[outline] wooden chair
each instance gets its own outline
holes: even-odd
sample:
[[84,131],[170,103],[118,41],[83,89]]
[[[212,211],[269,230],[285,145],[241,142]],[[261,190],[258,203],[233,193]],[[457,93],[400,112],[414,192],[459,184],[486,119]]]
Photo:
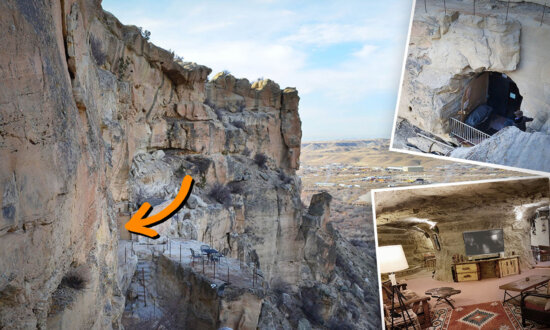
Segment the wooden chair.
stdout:
[[[430,306],[428,302],[431,298],[427,296],[419,296],[414,292],[405,288],[407,287],[406,283],[397,283],[398,289],[405,298],[404,301],[406,308],[411,310],[417,315],[421,328],[425,329],[431,326],[431,317]],[[390,281],[386,281],[382,283],[382,287],[384,292],[383,298],[385,307],[391,308],[391,297],[392,293]],[[397,297],[395,297],[394,301],[397,301]]]
[[526,325],[526,320],[531,320],[543,324],[550,325],[550,309],[546,309],[550,304],[550,280],[547,285],[547,289],[545,293],[534,291],[526,291],[521,294],[521,300],[520,304],[522,316],[522,324],[524,328]]

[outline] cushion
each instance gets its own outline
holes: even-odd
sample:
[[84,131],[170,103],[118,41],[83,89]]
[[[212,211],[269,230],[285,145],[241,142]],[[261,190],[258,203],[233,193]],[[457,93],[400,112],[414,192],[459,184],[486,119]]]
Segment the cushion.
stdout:
[[541,311],[545,311],[547,306],[547,303],[548,299],[540,297],[534,296],[529,296],[525,298],[525,307],[529,309]]

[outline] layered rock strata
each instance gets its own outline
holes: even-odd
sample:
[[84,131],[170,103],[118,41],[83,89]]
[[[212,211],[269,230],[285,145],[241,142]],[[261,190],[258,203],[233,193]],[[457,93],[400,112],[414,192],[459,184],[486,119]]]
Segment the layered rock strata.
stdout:
[[[122,25],[114,16],[102,10],[97,0],[51,2],[10,0],[0,3],[0,24],[4,46],[0,51],[0,79],[5,87],[0,94],[0,204],[0,328],[53,328],[69,326],[76,328],[121,328],[121,316],[141,264],[151,261],[147,255],[128,253],[128,241],[123,254],[118,240],[131,238],[135,244],[160,246],[172,238],[202,241],[260,272],[269,297],[254,313],[241,318],[223,311],[240,310],[253,300],[243,290],[229,303],[204,293],[213,311],[212,323],[199,323],[208,327],[221,320],[237,328],[253,328],[255,324],[284,323],[291,327],[308,324],[324,327],[344,319],[357,320],[360,324],[377,327],[379,318],[362,319],[363,304],[376,291],[372,261],[355,260],[361,254],[326,223],[330,197],[323,195],[316,197],[307,213],[300,199],[300,179],[294,174],[299,166],[301,124],[298,112],[299,95],[294,88],[281,89],[273,80],[251,82],[222,73],[208,79],[211,69],[198,64],[181,62],[170,52],[151,44],[138,27]],[[197,182],[185,207],[168,221],[156,227],[162,237],[155,241],[131,236],[122,226],[145,200],[152,204],[156,213],[172,201],[185,175],[191,175]],[[158,289],[159,296],[169,297],[169,287],[179,288],[190,280],[199,291],[181,289],[181,296],[189,302],[206,284],[194,273],[180,269],[158,256],[154,263],[167,271],[171,286]],[[287,320],[278,308],[267,308],[276,283],[289,283],[285,290],[302,311],[302,318]],[[303,297],[311,292],[324,297],[322,306]],[[341,298],[357,306],[351,312]],[[335,285],[345,291],[338,294]]]

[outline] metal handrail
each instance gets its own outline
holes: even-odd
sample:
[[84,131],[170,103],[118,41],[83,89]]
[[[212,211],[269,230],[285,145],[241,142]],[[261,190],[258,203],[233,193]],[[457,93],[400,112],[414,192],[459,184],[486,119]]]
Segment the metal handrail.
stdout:
[[464,123],[457,119],[450,117],[450,132],[452,136],[458,137],[474,145],[476,145],[491,137],[490,135]]

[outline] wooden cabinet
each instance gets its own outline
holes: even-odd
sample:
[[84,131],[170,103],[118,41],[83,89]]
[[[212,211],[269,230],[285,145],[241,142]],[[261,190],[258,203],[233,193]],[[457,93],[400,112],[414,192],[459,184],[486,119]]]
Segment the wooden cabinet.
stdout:
[[459,264],[455,265],[456,278],[458,282],[479,280],[479,265],[476,263],[465,263],[463,264]]
[[485,260],[471,261],[460,263],[453,265],[453,273],[455,281],[459,282],[479,280],[486,278],[497,277],[502,277],[521,273],[519,265],[519,256],[513,256],[513,257],[489,259]]
[[514,258],[499,260],[498,263],[499,272],[500,277],[519,274],[520,272],[519,270],[518,257]]

